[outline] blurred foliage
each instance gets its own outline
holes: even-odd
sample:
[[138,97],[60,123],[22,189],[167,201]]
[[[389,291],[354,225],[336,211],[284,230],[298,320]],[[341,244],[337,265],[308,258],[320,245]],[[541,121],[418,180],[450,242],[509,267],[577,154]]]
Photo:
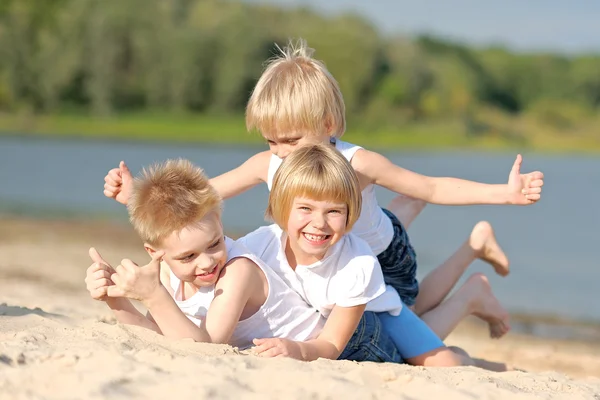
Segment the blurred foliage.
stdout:
[[[0,129],[27,130],[37,126],[29,120],[67,113],[105,118],[134,113],[146,115],[158,110],[162,114],[236,115],[238,121],[265,61],[274,54],[275,43],[282,45],[290,38],[304,37],[338,80],[344,94],[351,131],[371,132],[371,136],[414,131],[415,125],[447,127],[455,142],[485,139],[523,146],[537,146],[545,138],[569,138],[582,143],[600,143],[600,56],[567,57],[562,55],[513,53],[503,48],[478,49],[432,37],[382,37],[374,25],[354,13],[327,17],[303,8],[289,9],[224,0],[1,0],[0,5],[0,112],[5,115],[0,121]],[[6,115],[21,117],[9,120],[23,122],[5,126]]]

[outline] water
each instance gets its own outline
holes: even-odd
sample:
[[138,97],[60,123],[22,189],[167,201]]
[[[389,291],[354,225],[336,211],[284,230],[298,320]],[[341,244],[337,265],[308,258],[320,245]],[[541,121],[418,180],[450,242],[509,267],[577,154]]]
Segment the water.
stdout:
[[[490,221],[496,230],[498,239],[510,258],[512,272],[508,278],[496,278],[489,266],[477,261],[469,270],[483,272],[490,277],[494,290],[508,310],[525,314],[541,314],[600,322],[600,295],[597,288],[600,281],[600,264],[597,257],[600,221],[598,206],[600,195],[600,158],[594,157],[524,154],[523,172],[541,169],[546,176],[542,202],[529,207],[501,206],[446,207],[429,205],[411,227],[409,233],[419,256],[421,277],[448,257],[468,236],[475,223],[483,219]],[[126,221],[125,208],[102,195],[103,176],[123,158],[135,174],[145,165],[168,158],[185,157],[202,166],[209,176],[215,176],[239,165],[259,149],[255,148],[200,146],[166,146],[162,144],[33,139],[1,137],[0,145],[0,207],[15,212],[35,213],[62,212],[78,215],[94,215]],[[452,176],[492,183],[505,183],[516,154],[471,153],[416,153],[390,152],[385,154],[394,162],[406,168],[431,176]],[[225,203],[224,223],[228,232],[245,232],[264,224],[263,216],[268,194],[265,184]],[[394,194],[382,189],[378,193],[381,204],[387,204]]]

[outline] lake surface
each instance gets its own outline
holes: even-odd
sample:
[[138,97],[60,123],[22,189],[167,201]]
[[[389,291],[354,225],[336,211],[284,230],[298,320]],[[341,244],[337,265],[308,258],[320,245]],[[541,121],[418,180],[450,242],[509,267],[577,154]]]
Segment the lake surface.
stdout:
[[[504,305],[511,311],[533,315],[542,314],[600,322],[600,264],[598,260],[600,216],[600,157],[525,154],[522,172],[542,170],[546,176],[542,200],[534,206],[487,206],[449,207],[429,205],[411,227],[409,233],[419,256],[419,268],[421,277],[452,254],[468,236],[475,223],[483,219],[490,221],[494,227],[499,241],[511,261],[511,274],[506,278],[496,277],[490,267],[478,261],[468,271],[486,273],[491,279],[494,290]],[[123,206],[102,196],[103,179],[107,171],[125,159],[134,174],[139,172],[142,166],[169,158],[187,158],[203,167],[209,176],[215,176],[239,165],[260,149],[256,148],[189,145],[173,146],[151,143],[102,142],[98,141],[0,137],[0,208],[5,212],[46,215],[98,216],[126,222],[126,212]],[[420,173],[435,176],[451,176],[492,183],[505,183],[516,153],[434,152],[413,153],[396,151],[383,153],[395,163]],[[265,184],[225,203],[224,221],[228,232],[244,233],[265,223],[263,217],[268,193]],[[377,195],[384,206],[394,195],[383,188]]]

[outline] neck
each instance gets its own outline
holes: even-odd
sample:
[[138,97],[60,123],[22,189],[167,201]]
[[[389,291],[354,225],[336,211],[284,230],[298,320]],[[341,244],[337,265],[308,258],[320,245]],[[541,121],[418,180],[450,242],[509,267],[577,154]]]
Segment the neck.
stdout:
[[290,237],[286,238],[285,251],[286,258],[290,267],[294,270],[295,270],[298,263],[294,252],[291,246],[289,238]]

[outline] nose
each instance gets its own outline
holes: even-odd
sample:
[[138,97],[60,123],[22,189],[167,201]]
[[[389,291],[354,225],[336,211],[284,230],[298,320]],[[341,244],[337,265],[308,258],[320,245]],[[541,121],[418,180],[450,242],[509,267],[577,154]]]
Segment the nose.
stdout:
[[213,256],[209,254],[202,254],[201,256],[197,258],[196,267],[198,269],[203,270],[207,270],[213,267],[215,263],[215,260]]
[[284,159],[290,154],[290,150],[289,147],[279,145],[281,146],[278,146],[277,152],[276,154],[279,158]]
[[320,213],[315,213],[313,216],[312,221],[311,221],[314,228],[321,229],[325,227],[326,225],[325,219],[323,215]]

